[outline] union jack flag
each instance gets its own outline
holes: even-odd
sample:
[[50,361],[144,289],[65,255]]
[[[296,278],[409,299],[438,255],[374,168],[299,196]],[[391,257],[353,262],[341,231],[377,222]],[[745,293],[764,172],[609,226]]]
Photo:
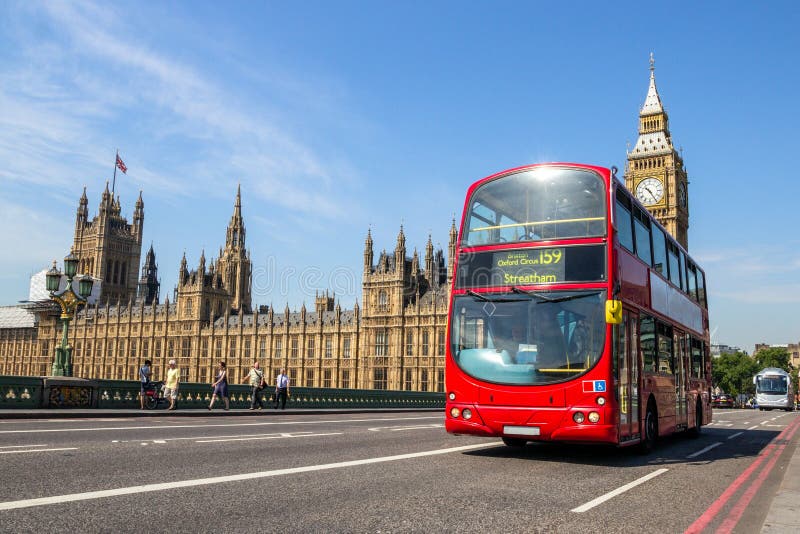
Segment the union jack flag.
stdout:
[[121,159],[117,153],[116,160],[116,165],[122,172],[126,174],[127,168],[123,161]]

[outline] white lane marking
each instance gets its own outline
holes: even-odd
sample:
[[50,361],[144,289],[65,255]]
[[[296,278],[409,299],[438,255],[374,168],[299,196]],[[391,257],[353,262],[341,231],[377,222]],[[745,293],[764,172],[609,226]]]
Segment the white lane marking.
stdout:
[[104,490],[14,501],[0,502],[0,511],[86,500],[98,499],[108,497],[160,491],[171,489],[210,485],[221,483],[242,481],[309,472],[328,470],[431,456],[468,451],[499,446],[497,441],[457,447],[358,460],[291,468],[198,479],[160,483]]
[[14,448],[33,447],[44,447],[48,445],[44,444],[30,444],[28,445],[16,445],[0,446],[0,449]]
[[249,437],[242,438],[222,439],[200,440],[196,441],[196,443],[213,443],[239,441],[260,440],[272,439],[293,438],[312,437],[338,435],[343,433],[335,433],[285,433],[269,435]]
[[444,419],[444,414],[432,416],[420,416],[404,418],[380,418],[358,419],[330,420],[300,421],[282,421],[250,423],[207,424],[195,425],[172,425],[150,426],[110,427],[86,428],[31,429],[25,430],[1,430],[0,434],[33,433],[70,432],[95,431],[124,430],[174,429],[187,428],[222,427],[253,426],[298,425],[341,423],[395,421],[426,419]]
[[739,432],[732,435],[727,438],[728,440],[733,439],[743,434],[745,432]]
[[768,424],[763,426],[769,427],[776,428],[783,428],[787,425],[779,424]]
[[759,425],[755,425],[746,429],[747,430],[753,430],[759,427],[757,426]]
[[77,447],[69,447],[67,448],[61,448],[43,449],[21,450],[0,451],[0,454],[8,454],[23,453],[46,452],[58,451],[73,450],[77,450]]
[[436,423],[438,424],[421,425],[407,426],[395,426],[373,427],[368,429],[368,431],[375,432],[384,431],[382,430],[396,431],[415,430],[422,429],[441,428],[445,425]]
[[693,458],[698,456],[713,449],[722,444],[722,442],[716,442],[704,448],[699,451],[698,451],[687,456],[686,458]]
[[632,482],[629,483],[599,497],[585,504],[571,510],[571,512],[582,513],[587,511],[610,499],[627,491],[643,483],[668,471],[668,468],[661,468]]

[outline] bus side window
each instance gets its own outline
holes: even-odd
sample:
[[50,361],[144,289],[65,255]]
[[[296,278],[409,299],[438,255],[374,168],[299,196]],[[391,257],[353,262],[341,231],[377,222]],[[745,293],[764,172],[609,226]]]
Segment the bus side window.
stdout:
[[703,378],[704,372],[702,349],[702,344],[699,340],[692,338],[691,341],[691,348],[692,370],[691,376],[695,378]]
[[652,225],[651,231],[652,235],[653,261],[653,268],[666,277],[667,275],[667,257],[664,232],[656,225]]
[[698,297],[697,284],[697,271],[695,266],[692,262],[687,260],[688,291],[689,295],[695,302],[699,301]]
[[668,245],[669,277],[670,280],[676,287],[681,288],[681,280],[678,256],[678,247],[670,240],[668,240]]
[[655,322],[653,318],[642,314],[640,321],[640,335],[639,341],[643,357],[643,370],[651,372],[656,371],[656,341]]
[[698,270],[697,274],[698,294],[698,300],[702,307],[707,307],[706,297],[705,282],[705,276],[703,270]]
[[681,276],[681,280],[680,287],[684,292],[687,292],[686,267],[685,255],[683,251],[679,249],[679,267]]
[[633,253],[634,249],[632,224],[630,208],[624,205],[625,200],[630,207],[630,201],[618,191],[617,195],[616,212],[616,224],[619,240],[621,245]]
[[673,374],[674,364],[674,351],[672,327],[659,322],[657,323],[658,339],[658,372]]
[[651,246],[650,237],[650,221],[648,215],[637,207],[635,208],[634,227],[636,247],[636,252],[639,258],[649,266],[652,266]]

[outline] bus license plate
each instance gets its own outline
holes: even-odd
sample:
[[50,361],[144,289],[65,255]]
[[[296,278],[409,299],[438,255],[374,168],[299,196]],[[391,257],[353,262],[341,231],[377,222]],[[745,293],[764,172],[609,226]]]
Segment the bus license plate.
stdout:
[[531,426],[509,426],[507,425],[503,427],[503,433],[507,435],[517,435],[532,436],[536,436],[540,435],[540,428]]

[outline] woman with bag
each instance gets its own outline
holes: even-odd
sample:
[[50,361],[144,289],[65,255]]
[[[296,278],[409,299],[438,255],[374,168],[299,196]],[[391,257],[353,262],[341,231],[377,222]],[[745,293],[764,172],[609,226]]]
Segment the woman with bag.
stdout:
[[259,362],[255,360],[248,376],[250,385],[252,389],[251,402],[250,410],[255,410],[256,404],[258,404],[258,410],[263,408],[261,397],[261,392],[266,385],[263,372],[259,368]]
[[208,407],[208,411],[212,409],[215,401],[219,396],[223,399],[225,406],[224,410],[229,410],[229,403],[227,377],[226,365],[224,361],[219,362],[219,369],[215,380],[212,384],[213,391],[212,398]]

